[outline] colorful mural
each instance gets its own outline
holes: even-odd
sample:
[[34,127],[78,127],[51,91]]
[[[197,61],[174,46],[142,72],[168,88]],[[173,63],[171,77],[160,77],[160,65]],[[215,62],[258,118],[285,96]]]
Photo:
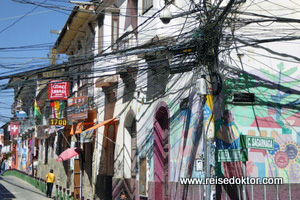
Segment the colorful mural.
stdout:
[[180,105],[177,103],[168,102],[168,105],[171,111],[170,130],[170,177],[169,181],[175,182],[179,181],[179,177],[203,177],[203,172],[194,170],[194,162],[196,158],[198,158],[202,151],[202,144],[200,140],[201,135],[202,131],[202,124],[200,123],[203,119],[203,115],[204,101],[198,97],[194,92],[189,96],[188,105],[190,105],[183,109],[180,109]]
[[[217,148],[225,149],[230,148],[239,148],[239,134],[260,137],[270,137],[274,138],[274,150],[248,149],[247,175],[254,177],[284,177],[284,183],[299,183],[300,158],[299,153],[300,111],[299,112],[300,99],[299,91],[300,83],[299,78],[293,78],[297,73],[298,67],[286,68],[283,63],[278,63],[277,68],[272,71],[261,69],[252,74],[247,74],[244,72],[234,74],[232,78],[225,80],[223,87],[223,92],[224,98],[222,112],[224,114],[216,119],[216,136]],[[254,105],[242,105],[232,104],[232,94],[236,92],[247,92],[254,93],[256,98]],[[217,176],[224,176],[228,175],[228,165],[234,164],[222,163],[218,163]]]

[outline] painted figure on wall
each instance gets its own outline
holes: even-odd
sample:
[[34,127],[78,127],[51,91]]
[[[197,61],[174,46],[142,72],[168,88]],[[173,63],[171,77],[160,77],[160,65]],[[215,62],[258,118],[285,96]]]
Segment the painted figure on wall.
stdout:
[[221,119],[216,120],[215,124],[216,132],[216,141],[217,149],[238,149],[240,141],[239,140],[240,133],[237,126],[234,121],[234,117],[230,110],[225,110]]

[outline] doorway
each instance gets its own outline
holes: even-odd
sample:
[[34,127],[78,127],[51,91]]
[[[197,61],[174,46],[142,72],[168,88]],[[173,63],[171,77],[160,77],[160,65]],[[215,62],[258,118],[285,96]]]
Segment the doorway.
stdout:
[[168,185],[169,175],[169,131],[170,133],[169,126],[169,111],[166,103],[162,102],[157,108],[154,119],[154,191],[154,200],[168,200],[168,193],[169,189]]

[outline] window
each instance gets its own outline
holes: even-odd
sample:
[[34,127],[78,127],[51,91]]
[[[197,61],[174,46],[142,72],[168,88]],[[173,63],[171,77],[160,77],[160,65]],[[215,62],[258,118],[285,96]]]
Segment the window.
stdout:
[[99,30],[98,37],[98,53],[101,53],[103,49],[103,24],[104,16],[105,15],[101,14],[98,19],[98,26]]
[[147,11],[153,7],[153,0],[143,0],[143,14],[147,12]]
[[116,44],[117,40],[119,37],[119,14],[117,13],[112,13],[112,49],[114,50],[118,49],[118,45]]

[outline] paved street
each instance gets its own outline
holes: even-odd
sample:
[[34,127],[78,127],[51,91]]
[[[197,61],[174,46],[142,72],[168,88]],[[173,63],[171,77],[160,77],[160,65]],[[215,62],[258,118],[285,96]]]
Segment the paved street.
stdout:
[[[48,198],[40,191],[26,182],[20,179],[13,176],[0,176],[0,199],[3,200],[9,200],[13,199],[20,200],[48,200],[51,198]],[[54,190],[53,193],[54,195]]]

